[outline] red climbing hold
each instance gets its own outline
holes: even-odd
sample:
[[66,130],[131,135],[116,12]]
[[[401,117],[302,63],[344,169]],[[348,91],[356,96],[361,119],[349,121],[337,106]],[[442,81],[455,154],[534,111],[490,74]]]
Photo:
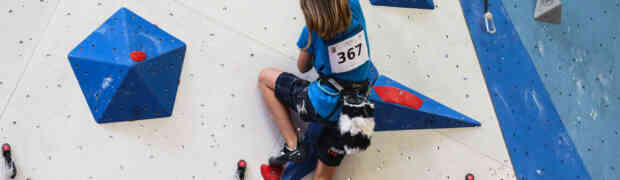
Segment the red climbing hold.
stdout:
[[467,174],[465,179],[468,180],[475,180],[474,175],[470,173]]
[[145,60],[146,58],[146,53],[145,53],[142,51],[134,51],[130,53],[130,56],[133,61],[137,62],[141,62]]
[[10,151],[10,147],[9,144],[3,144],[2,146],[2,150],[3,152]]
[[422,106],[423,102],[420,98],[411,93],[401,89],[393,87],[387,86],[374,86],[375,91],[383,101],[397,104],[409,107],[414,109],[418,109]]
[[261,166],[261,173],[264,179],[265,180],[280,180],[282,174],[284,169],[282,166],[271,166],[263,164]]
[[238,180],[245,180],[245,172],[247,167],[246,166],[247,164],[245,160],[239,160],[237,164],[237,169],[236,173],[237,177]]

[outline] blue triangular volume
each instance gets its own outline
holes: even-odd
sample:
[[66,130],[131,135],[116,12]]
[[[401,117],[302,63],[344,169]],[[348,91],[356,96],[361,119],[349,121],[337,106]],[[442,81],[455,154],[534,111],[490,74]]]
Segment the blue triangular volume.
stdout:
[[454,128],[463,127],[469,127],[480,126],[479,122],[456,111],[401,84],[393,80],[386,76],[381,75],[374,84],[374,87],[382,86],[391,87],[409,92],[418,98],[423,102],[420,107],[416,109],[393,103],[386,102],[379,96],[374,88],[373,89],[369,97],[375,104],[375,117],[376,125],[375,130],[378,131],[399,130],[416,129]]
[[84,96],[95,119],[101,119],[103,114],[106,110],[112,98],[117,92],[117,88],[121,86],[123,78],[128,71],[129,67],[97,60],[73,57],[70,56],[69,60],[75,76],[76,76]]
[[[170,116],[172,112],[186,49],[186,44],[127,9],[122,7],[69,53],[68,58],[95,120],[100,123],[136,120]],[[145,57],[138,60],[130,58],[132,52],[144,53]]]
[[370,0],[371,4],[381,6],[401,7],[406,8],[410,8],[429,9],[434,9],[435,7],[433,0]]
[[150,83],[141,78],[135,70],[131,70],[127,75],[121,86],[117,90],[114,97],[111,98],[111,101],[107,107],[106,112],[96,121],[100,123],[104,123],[137,120],[154,118],[170,116],[172,112],[171,106],[167,106],[168,102],[164,105],[158,101],[157,96],[158,92],[150,91]]
[[136,65],[133,69],[143,82],[148,82],[149,86],[146,87],[156,96],[152,97],[155,98],[160,106],[166,109],[166,111],[171,112],[174,104],[177,90],[180,80],[181,69],[186,49],[183,47],[172,51],[143,63]]

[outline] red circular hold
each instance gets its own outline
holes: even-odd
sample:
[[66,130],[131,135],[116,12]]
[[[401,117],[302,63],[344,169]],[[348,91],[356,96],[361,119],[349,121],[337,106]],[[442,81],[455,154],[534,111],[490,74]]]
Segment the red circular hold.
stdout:
[[475,180],[475,178],[473,174],[470,173],[466,175],[466,180]]
[[383,101],[397,104],[406,106],[414,109],[418,109],[421,108],[424,102],[422,99],[411,93],[399,88],[388,86],[374,86],[374,90]]
[[3,144],[2,146],[2,150],[5,151],[10,151],[10,146],[7,144]]
[[134,51],[130,53],[130,57],[133,61],[137,62],[141,62],[145,60],[147,55],[142,51]]
[[240,160],[242,161],[239,161],[238,166],[241,167],[246,167],[246,162],[244,160]]

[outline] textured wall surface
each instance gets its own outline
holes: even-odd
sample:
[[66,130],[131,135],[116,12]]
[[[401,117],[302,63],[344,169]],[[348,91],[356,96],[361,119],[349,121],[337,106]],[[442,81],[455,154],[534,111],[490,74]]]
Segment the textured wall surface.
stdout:
[[619,75],[620,63],[620,1],[616,0],[584,1],[563,1],[563,24],[559,25],[538,22],[533,20],[534,9],[536,4],[536,0],[503,0],[515,26],[524,44],[528,50],[545,85],[583,160],[593,179],[610,180],[620,178],[620,122],[618,118],[620,114],[620,83]]
[[[52,0],[30,1],[9,0],[0,2],[0,40],[0,48],[7,58],[0,59],[0,106],[4,107],[0,115],[0,141],[12,143],[19,171],[18,179],[44,180],[87,179],[231,179],[238,159],[243,158],[248,161],[248,179],[260,179],[259,164],[266,162],[267,157],[281,147],[282,141],[265,108],[257,86],[257,75],[261,68],[275,67],[296,73],[295,59],[299,50],[294,46],[304,21],[296,1],[286,0],[265,1],[183,0]],[[366,15],[372,56],[379,70],[397,81],[481,122],[484,126],[477,128],[388,132],[377,133],[369,152],[345,158],[337,174],[337,179],[462,179],[467,172],[474,172],[479,179],[514,179],[514,174],[467,29],[458,1],[447,0],[435,1],[438,7],[434,11],[371,6],[367,0],[361,0]],[[120,7],[126,7],[187,43],[187,51],[173,115],[169,118],[99,125],[95,123],[66,57],[68,52]],[[311,72],[300,76],[311,79],[317,76]]]

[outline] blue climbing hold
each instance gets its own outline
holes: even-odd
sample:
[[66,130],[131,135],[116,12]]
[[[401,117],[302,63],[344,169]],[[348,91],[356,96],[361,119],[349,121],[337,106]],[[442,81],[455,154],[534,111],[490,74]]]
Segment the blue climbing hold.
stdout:
[[386,76],[381,75],[374,84],[369,98],[375,105],[375,120],[376,124],[375,131],[405,130],[414,129],[426,129],[449,128],[470,127],[481,126],[479,122],[440,103],[393,80]]
[[137,120],[171,116],[180,79],[180,75],[186,50],[186,44],[127,9],[122,7],[69,53],[68,58],[72,68],[96,122],[101,123]]
[[370,0],[371,4],[381,6],[385,6],[400,7],[409,8],[430,9],[434,9],[435,7],[433,0]]

